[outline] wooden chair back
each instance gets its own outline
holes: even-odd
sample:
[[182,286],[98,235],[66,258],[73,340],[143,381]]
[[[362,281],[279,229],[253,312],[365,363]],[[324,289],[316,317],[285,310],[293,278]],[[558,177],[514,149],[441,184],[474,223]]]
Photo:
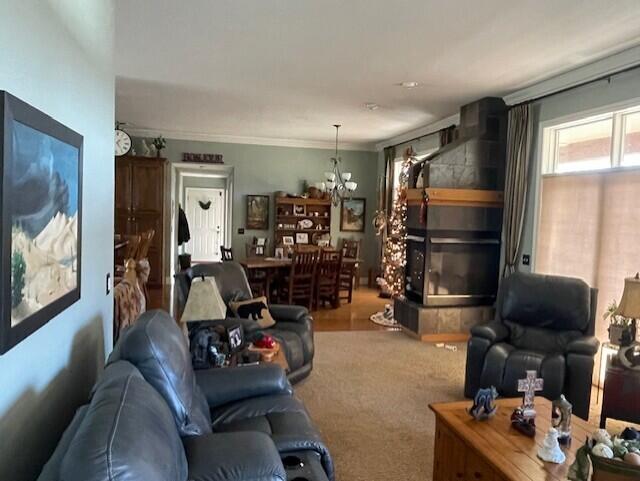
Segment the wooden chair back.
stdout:
[[311,310],[313,304],[315,289],[316,275],[319,257],[319,249],[309,250],[300,250],[296,249],[293,253],[289,277],[289,283],[287,291],[288,302],[291,306],[295,302],[304,304]]
[[227,248],[221,245],[220,248],[221,256],[221,260],[224,261],[234,261],[232,249],[231,247]]
[[135,257],[136,261],[139,261],[148,257],[148,253],[152,242],[155,235],[155,229],[149,229],[141,234],[140,237],[141,238],[138,250]]
[[325,301],[329,301],[334,308],[339,307],[339,294],[340,278],[342,259],[342,254],[334,249],[326,249],[321,251],[318,267],[316,286],[316,294],[315,303],[318,308]]
[[332,285],[336,285],[340,272],[342,260],[342,256],[339,251],[326,249],[321,251],[318,267],[318,275],[319,283],[331,283]]

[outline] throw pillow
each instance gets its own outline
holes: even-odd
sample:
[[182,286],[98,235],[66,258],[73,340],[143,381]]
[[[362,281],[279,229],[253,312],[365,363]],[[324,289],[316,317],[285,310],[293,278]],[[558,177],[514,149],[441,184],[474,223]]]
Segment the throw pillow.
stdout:
[[262,296],[254,299],[236,302],[230,302],[229,306],[231,310],[237,317],[245,319],[251,319],[257,322],[261,328],[268,328],[274,326],[276,322],[271,315],[268,308],[266,297]]
[[225,319],[226,315],[226,306],[220,294],[214,277],[205,277],[204,279],[200,278],[194,278],[191,285],[183,314],[181,320],[182,323],[193,321],[214,320]]

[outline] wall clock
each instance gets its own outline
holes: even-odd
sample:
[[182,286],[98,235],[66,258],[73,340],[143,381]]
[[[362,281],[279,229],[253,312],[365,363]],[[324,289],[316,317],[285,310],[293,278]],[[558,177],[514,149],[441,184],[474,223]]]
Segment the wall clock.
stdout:
[[115,156],[122,156],[127,154],[131,150],[132,144],[131,137],[124,131],[116,127],[115,132]]

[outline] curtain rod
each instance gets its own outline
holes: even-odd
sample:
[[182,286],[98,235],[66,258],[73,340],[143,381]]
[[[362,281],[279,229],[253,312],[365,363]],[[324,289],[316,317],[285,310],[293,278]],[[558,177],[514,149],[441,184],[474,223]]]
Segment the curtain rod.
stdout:
[[551,92],[514,104],[508,106],[510,109],[517,106],[535,102],[579,88],[587,85],[605,80],[611,80],[611,78],[640,68],[640,64],[636,64],[617,71],[605,74],[596,78],[584,81],[574,85],[570,86]]
[[[570,86],[551,92],[520,102],[508,106],[509,109],[517,106],[535,102],[576,89],[580,88],[587,85],[605,80],[611,80],[611,78],[634,70],[640,69],[640,64],[635,64],[637,65],[630,66],[612,73],[605,74],[596,78],[584,81],[574,85]],[[434,132],[411,139],[402,142],[388,147],[396,147],[403,144],[416,141],[428,136],[436,134],[445,129],[451,126],[445,127]]]

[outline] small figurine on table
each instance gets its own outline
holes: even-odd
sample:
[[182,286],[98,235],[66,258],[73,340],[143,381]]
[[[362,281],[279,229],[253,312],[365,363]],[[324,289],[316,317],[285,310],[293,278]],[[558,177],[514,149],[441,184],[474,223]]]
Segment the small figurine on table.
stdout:
[[522,408],[518,407],[514,411],[511,416],[511,423],[512,427],[521,433],[529,437],[535,437],[536,429],[535,418],[529,418],[525,417]]
[[566,459],[566,456],[559,446],[558,439],[558,433],[556,429],[552,427],[550,427],[545,437],[541,446],[538,451],[538,457],[544,461],[560,464],[564,463]]
[[469,410],[469,414],[477,420],[485,420],[495,415],[497,408],[495,401],[498,395],[496,388],[492,386],[489,388],[483,389],[479,389],[474,399],[474,404]]
[[561,395],[560,398],[552,402],[552,426],[558,430],[558,440],[560,444],[565,445],[570,444],[571,440],[571,428],[572,404],[567,401],[564,395]]
[[536,378],[537,372],[534,370],[528,370],[526,373],[526,378],[518,380],[518,392],[523,392],[523,403],[521,407],[523,416],[526,418],[531,418],[535,419],[536,413],[534,405],[535,393],[543,389],[543,378]]

